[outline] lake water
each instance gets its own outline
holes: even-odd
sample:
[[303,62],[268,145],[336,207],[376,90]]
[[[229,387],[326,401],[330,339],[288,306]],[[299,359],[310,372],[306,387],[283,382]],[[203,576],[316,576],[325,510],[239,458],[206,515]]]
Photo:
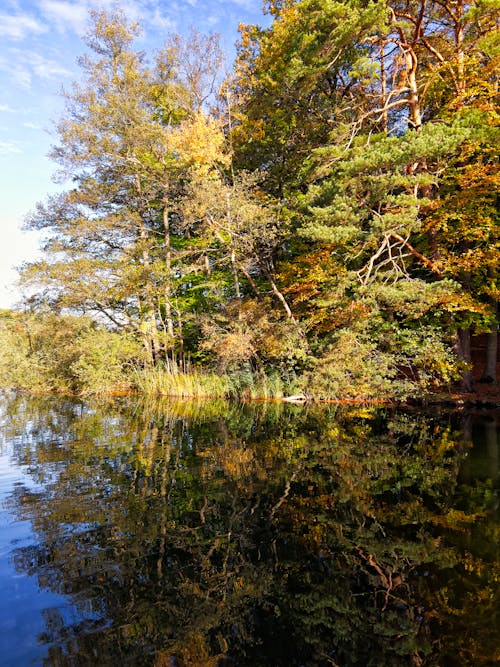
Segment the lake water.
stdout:
[[0,660],[2,667],[36,665],[105,667],[150,665],[157,667],[460,666],[495,665],[500,659],[499,412],[420,412],[332,407],[316,408],[270,404],[237,405],[215,401],[204,403],[144,402],[130,398],[102,401],[4,396],[0,401]]

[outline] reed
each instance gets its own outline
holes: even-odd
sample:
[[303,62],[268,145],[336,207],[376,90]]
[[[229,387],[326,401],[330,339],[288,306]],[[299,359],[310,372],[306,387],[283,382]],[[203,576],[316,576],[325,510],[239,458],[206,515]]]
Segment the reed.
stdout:
[[289,393],[290,383],[283,380],[278,373],[268,374],[248,368],[228,373],[219,373],[197,367],[185,361],[177,362],[168,360],[157,366],[135,370],[133,379],[136,390],[143,395],[166,396],[180,398],[200,398],[204,397],[219,398],[229,398],[247,400],[265,400],[280,399]]
[[269,376],[263,373],[253,373],[249,382],[240,387],[240,397],[247,400],[255,400],[259,399],[263,400],[282,399],[286,394],[284,388],[284,384],[281,378],[277,375],[273,375]]
[[148,395],[170,396],[180,398],[215,397],[223,398],[231,394],[231,384],[229,378],[223,374],[201,370],[188,364],[179,363],[168,360],[162,364],[152,368],[142,369],[134,371],[134,385],[139,392]]

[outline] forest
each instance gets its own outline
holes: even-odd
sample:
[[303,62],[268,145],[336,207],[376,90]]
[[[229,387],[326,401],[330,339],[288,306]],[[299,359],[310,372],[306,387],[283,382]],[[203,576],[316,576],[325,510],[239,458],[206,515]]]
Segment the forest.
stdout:
[[80,80],[64,91],[65,107],[57,121],[51,157],[64,190],[42,202],[27,217],[25,228],[43,233],[43,259],[22,265],[19,276],[27,297],[20,309],[0,312],[0,386],[19,389],[89,393],[133,390],[147,393],[265,398],[298,395],[319,400],[404,400],[455,385],[472,391],[471,337],[482,334],[487,342],[479,379],[496,384],[500,249],[498,192],[500,8],[498,0],[265,0],[269,26],[241,25],[236,60],[228,74],[216,35],[168,35],[162,50],[148,55],[134,46],[141,29],[118,10],[91,12]]

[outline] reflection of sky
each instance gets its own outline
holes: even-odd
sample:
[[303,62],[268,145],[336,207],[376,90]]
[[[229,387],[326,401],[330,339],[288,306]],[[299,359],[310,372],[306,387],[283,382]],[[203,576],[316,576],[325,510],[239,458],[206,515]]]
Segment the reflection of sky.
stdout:
[[[3,233],[0,248],[0,308],[12,305],[19,297],[11,286],[17,275],[12,267],[34,258],[38,244],[36,234],[21,233],[20,226],[25,216],[49,192],[54,192],[56,188],[51,179],[56,167],[46,157],[54,138],[49,135],[53,120],[62,110],[61,87],[66,87],[81,74],[75,60],[85,51],[82,37],[86,32],[88,7],[112,7],[114,0],[2,0],[0,7],[0,219]],[[131,19],[139,21],[145,33],[136,46],[150,54],[162,44],[168,34],[185,32],[191,25],[203,33],[216,32],[221,34],[222,45],[232,61],[238,23],[261,23],[269,17],[262,16],[260,0],[126,0],[117,3]]]
[[50,619],[64,618],[65,622],[78,622],[79,618],[75,610],[69,605],[64,597],[39,588],[37,579],[16,571],[13,561],[16,550],[28,547],[37,541],[29,521],[18,521],[7,508],[5,502],[17,487],[33,486],[20,467],[14,464],[8,443],[2,442],[1,446],[0,465],[0,664],[4,667],[24,667],[31,664],[40,664],[48,649],[47,643],[40,643],[39,638],[43,633],[47,637],[47,626]]

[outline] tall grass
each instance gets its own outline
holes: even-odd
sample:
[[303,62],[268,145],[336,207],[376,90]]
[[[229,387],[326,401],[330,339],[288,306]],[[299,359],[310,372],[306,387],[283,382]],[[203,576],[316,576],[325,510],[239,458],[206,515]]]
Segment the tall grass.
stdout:
[[188,364],[178,364],[168,359],[167,361],[158,366],[134,371],[134,383],[138,391],[144,394],[151,395],[170,396],[180,398],[213,397],[223,398],[231,394],[231,384],[227,375],[201,370]]
[[264,400],[281,399],[288,393],[286,384],[280,376],[276,373],[267,375],[263,372],[254,371],[249,368],[231,374],[230,379],[232,390],[232,395],[245,400],[255,400],[259,399]]
[[236,398],[244,400],[260,400],[282,399],[289,391],[289,383],[283,381],[277,373],[267,375],[249,368],[228,373],[219,373],[199,368],[185,362],[176,362],[169,360],[158,366],[135,370],[133,378],[135,388],[142,394],[146,395],[167,396],[179,398],[200,398],[204,397],[219,398]]

